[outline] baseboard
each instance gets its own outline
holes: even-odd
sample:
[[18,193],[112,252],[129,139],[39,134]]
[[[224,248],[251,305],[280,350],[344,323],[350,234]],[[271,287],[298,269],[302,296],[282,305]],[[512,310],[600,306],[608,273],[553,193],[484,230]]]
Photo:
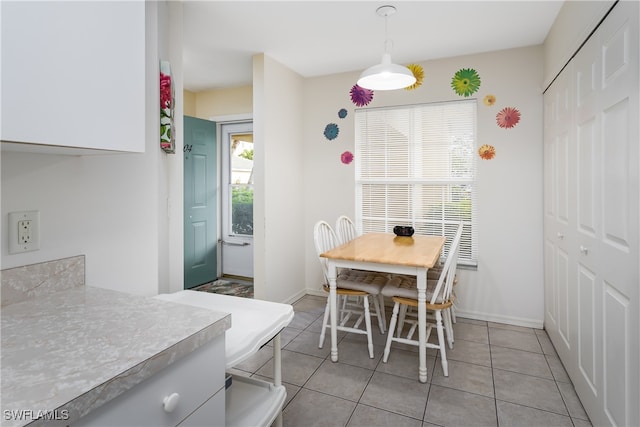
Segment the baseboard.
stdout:
[[323,297],[327,297],[328,296],[327,292],[321,289],[306,289],[306,290],[305,294],[310,295]]
[[301,290],[288,298],[282,303],[288,304],[292,304],[294,303],[304,296],[308,294],[310,294],[309,290]]
[[457,308],[455,313],[457,317],[459,317],[477,320],[513,325],[538,329],[544,329],[543,320],[532,319],[486,313],[474,311],[468,311]]
[[[457,307],[456,312],[456,316],[475,320],[488,321],[498,323],[540,329],[544,329],[543,320],[525,318],[509,316],[473,311],[463,310]],[[300,298],[306,294],[315,296],[326,297],[327,293],[321,289],[313,289],[307,288],[306,291],[302,291],[293,298],[290,299],[294,301]],[[388,298],[385,302],[385,310],[393,310],[393,304]]]

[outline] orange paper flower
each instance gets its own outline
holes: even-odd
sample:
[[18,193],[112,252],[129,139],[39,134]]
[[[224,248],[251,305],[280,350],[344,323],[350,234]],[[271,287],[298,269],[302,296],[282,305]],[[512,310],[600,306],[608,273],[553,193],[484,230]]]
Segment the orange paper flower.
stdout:
[[485,160],[490,160],[494,158],[496,154],[496,152],[495,148],[491,145],[487,144],[483,145],[479,148],[478,153],[481,158]]

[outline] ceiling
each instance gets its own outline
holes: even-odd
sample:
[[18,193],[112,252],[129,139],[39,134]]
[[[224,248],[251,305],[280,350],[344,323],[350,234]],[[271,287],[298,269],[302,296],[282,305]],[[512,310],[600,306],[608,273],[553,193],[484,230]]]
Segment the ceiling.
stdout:
[[362,70],[381,61],[385,37],[385,18],[378,16],[375,10],[380,6],[391,3],[398,11],[387,19],[388,37],[393,40],[392,61],[401,64],[542,44],[562,5],[562,1],[541,0],[481,1],[314,1],[195,1],[185,0],[183,4],[183,34],[184,88],[192,92],[249,85],[252,81],[252,56],[262,52],[304,77],[311,77]]

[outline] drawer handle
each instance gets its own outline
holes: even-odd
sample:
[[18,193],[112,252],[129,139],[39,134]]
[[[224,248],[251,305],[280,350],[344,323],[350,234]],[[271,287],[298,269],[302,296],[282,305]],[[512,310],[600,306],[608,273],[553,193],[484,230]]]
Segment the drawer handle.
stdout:
[[177,406],[180,398],[180,396],[178,393],[174,393],[165,397],[163,400],[163,410],[169,413],[173,411]]

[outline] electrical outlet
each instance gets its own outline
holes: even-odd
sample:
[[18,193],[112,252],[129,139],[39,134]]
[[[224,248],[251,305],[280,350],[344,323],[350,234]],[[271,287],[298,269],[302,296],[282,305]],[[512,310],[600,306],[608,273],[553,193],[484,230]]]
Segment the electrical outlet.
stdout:
[[32,242],[32,220],[19,220],[18,223],[18,240],[19,244],[23,245],[24,244],[28,244]]
[[21,212],[15,212],[9,213],[9,253],[13,254],[32,251],[39,250],[39,211],[25,211]]

